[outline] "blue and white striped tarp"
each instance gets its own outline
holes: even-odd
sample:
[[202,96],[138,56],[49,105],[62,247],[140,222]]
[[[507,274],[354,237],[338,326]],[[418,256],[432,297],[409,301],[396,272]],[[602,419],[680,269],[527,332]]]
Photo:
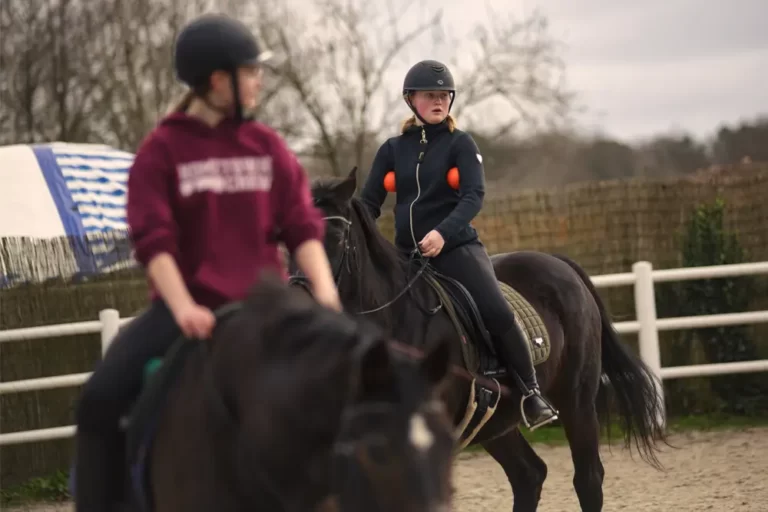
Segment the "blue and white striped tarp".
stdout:
[[[127,227],[125,211],[128,171],[135,155],[102,145],[62,143],[0,146],[0,236],[7,246],[0,257],[0,281],[5,285],[32,280],[93,274],[133,265],[126,239]],[[44,262],[32,248],[67,239],[54,253],[49,251],[48,258],[57,260]],[[7,247],[15,247],[17,252],[9,251]]]

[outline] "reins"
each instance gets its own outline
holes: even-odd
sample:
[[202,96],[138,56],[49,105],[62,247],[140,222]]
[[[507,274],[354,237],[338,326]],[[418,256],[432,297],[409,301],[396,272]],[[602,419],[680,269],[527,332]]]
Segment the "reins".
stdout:
[[[352,224],[352,221],[342,216],[327,216],[322,220],[338,220],[345,224],[343,241],[344,247],[341,257],[337,266],[333,273],[337,288],[342,276],[342,269],[346,265],[348,273],[352,272],[350,265],[348,253],[354,248],[350,246],[349,235]],[[427,260],[423,260],[421,265],[416,274],[412,277],[401,291],[392,299],[382,305],[372,309],[351,313],[357,315],[365,315],[375,313],[383,310],[394,304],[408,292],[409,292],[427,268],[428,264]],[[301,286],[311,293],[308,287],[308,279],[299,272],[289,277],[289,285],[297,284]]]
[[[352,273],[348,253],[355,248],[350,246],[350,233],[352,221],[340,215],[323,217],[324,221],[333,220],[344,222],[343,248],[342,255],[333,273],[335,282],[338,287],[345,264],[348,272]],[[512,393],[510,388],[501,384],[494,380],[478,375],[473,375],[464,368],[451,364],[449,368],[452,374],[471,383],[473,379],[491,389],[498,388],[502,396],[511,397]],[[379,312],[394,304],[408,292],[428,268],[428,259],[423,259],[420,267],[415,274],[395,297],[384,304],[376,308],[359,312],[350,312],[350,314],[363,315]],[[425,356],[424,351],[410,345],[391,339],[387,344],[394,350],[415,360],[422,360]],[[289,277],[289,285],[300,285],[311,294],[308,284],[308,279],[299,272]]]

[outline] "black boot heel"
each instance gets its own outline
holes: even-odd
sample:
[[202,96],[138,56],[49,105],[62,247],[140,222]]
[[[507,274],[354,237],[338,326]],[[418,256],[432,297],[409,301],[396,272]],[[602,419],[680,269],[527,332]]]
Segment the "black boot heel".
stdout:
[[520,409],[522,420],[526,427],[532,432],[537,429],[558,420],[558,412],[541,394],[538,388],[533,388],[521,397]]
[[520,409],[522,420],[526,427],[531,431],[548,424],[558,419],[558,411],[543,398],[539,389],[528,343],[520,327],[516,324],[498,339],[498,351],[511,376],[516,382],[522,394]]

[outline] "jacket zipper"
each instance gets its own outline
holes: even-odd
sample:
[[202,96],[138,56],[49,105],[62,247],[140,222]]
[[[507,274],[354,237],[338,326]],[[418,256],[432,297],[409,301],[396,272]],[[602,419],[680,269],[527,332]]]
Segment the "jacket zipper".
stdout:
[[[413,206],[420,197],[421,188],[420,187],[419,175],[420,165],[423,161],[425,152],[423,151],[419,154],[416,171],[417,197],[411,202],[409,210],[409,219],[411,235],[415,250],[420,252],[418,244],[416,240],[413,222]],[[420,144],[427,144],[426,133],[423,127],[422,130]]]

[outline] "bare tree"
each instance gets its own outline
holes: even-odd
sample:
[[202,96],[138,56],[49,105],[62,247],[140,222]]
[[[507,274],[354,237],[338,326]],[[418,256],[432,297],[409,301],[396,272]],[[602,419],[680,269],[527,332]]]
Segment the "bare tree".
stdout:
[[48,49],[46,26],[49,12],[42,0],[35,0],[27,2],[19,0],[0,3],[0,24],[2,29],[0,41],[0,62],[4,74],[0,82],[0,104],[3,124],[0,128],[0,136],[4,142],[32,142],[44,139],[41,130],[44,125],[43,120],[49,121],[38,114],[48,69],[44,58]]
[[[259,118],[282,133],[310,165],[323,172],[340,175],[370,159],[383,135],[394,131],[397,117],[405,112],[399,91],[402,69],[412,65],[407,56],[412,48],[435,48],[444,30],[441,10],[422,17],[412,2],[391,0],[382,5],[356,0],[317,0],[292,7],[280,0],[135,0],[10,0],[0,3],[0,25],[3,29],[0,56],[6,78],[0,82],[0,136],[5,143],[57,140],[105,142],[132,152],[182,89],[173,76],[172,48],[179,30],[191,17],[216,9],[245,20],[277,56],[265,84]],[[537,14],[523,21],[493,15],[490,24],[477,26],[470,42],[449,41],[456,54],[468,57],[450,62],[459,82],[459,96],[454,111],[465,125],[478,129],[492,122],[498,125],[489,138],[505,135],[522,124],[562,116],[572,105],[559,80],[564,66],[558,56],[558,46],[546,34],[546,19]],[[499,118],[499,102],[509,106],[506,118]],[[493,108],[493,117],[483,111]]]
[[249,3],[245,0],[139,0],[132,2],[117,0],[8,0],[0,3],[0,61],[4,76],[0,83],[0,143],[13,143],[53,141],[101,142],[134,152],[141,141],[183,89],[174,76],[172,63],[173,45],[181,26],[194,16],[217,9],[239,17]]
[[4,78],[0,87],[0,104],[4,113],[0,118],[0,135],[4,142],[73,141],[89,141],[100,138],[93,119],[103,76],[104,61],[92,58],[98,49],[102,33],[108,29],[109,14],[97,0],[79,1],[66,0],[48,1],[9,0],[2,9],[3,32],[0,60],[3,64]]
[[381,4],[332,0],[316,0],[303,8],[314,14],[314,18],[302,13],[294,12],[272,0],[260,0],[258,4],[261,30],[266,42],[279,57],[273,71],[276,80],[280,85],[277,95],[282,98],[271,106],[281,105],[286,112],[292,106],[289,124],[283,131],[291,135],[303,156],[322,162],[325,171],[337,176],[348,171],[350,165],[360,165],[382,131],[393,123],[393,97],[386,92],[391,85],[388,75],[392,64],[407,46],[423,36],[427,30],[440,23],[440,12],[405,33],[401,29],[402,23],[410,14],[409,3],[401,7],[388,3],[388,13],[384,16]]
[[460,94],[455,111],[457,118],[466,118],[468,125],[492,138],[503,138],[518,130],[546,128],[555,128],[568,117],[574,107],[574,95],[564,86],[565,64],[560,56],[561,44],[549,35],[547,19],[537,11],[522,20],[511,15],[505,16],[489,10],[488,23],[476,25],[469,41],[452,40],[452,46],[457,49],[451,62],[461,81]]
[[[257,1],[261,32],[270,46],[281,57],[274,70],[280,86],[274,90],[281,100],[270,105],[283,104],[288,122],[279,127],[293,137],[303,156],[319,165],[321,171],[336,175],[346,173],[351,165],[360,166],[371,157],[384,133],[392,132],[396,124],[395,118],[402,109],[402,97],[393,91],[403,78],[392,76],[393,68],[401,64],[411,48],[417,45],[435,48],[443,32],[441,10],[425,17],[413,13],[413,2],[377,4],[362,1],[318,0],[302,5],[302,12],[295,12],[276,0]],[[471,41],[450,41],[456,55],[471,53],[471,58],[451,60],[460,90],[455,112],[456,116],[466,116],[473,128],[482,126],[482,108],[492,108],[497,113],[499,101],[508,106],[505,118],[494,117],[494,137],[502,137],[520,125],[562,119],[572,106],[571,97],[561,84],[564,65],[559,57],[559,46],[547,33],[546,18],[535,13],[523,21],[492,15],[490,24],[477,24]]]
[[69,0],[41,1],[10,0],[4,7],[3,18],[9,22],[3,28],[3,42],[0,52],[5,78],[0,86],[0,102],[6,115],[1,119],[5,121],[1,131],[4,142],[81,141],[97,141],[101,140],[98,119],[106,60],[99,57],[100,48],[111,28],[109,11],[98,0],[76,1]]

